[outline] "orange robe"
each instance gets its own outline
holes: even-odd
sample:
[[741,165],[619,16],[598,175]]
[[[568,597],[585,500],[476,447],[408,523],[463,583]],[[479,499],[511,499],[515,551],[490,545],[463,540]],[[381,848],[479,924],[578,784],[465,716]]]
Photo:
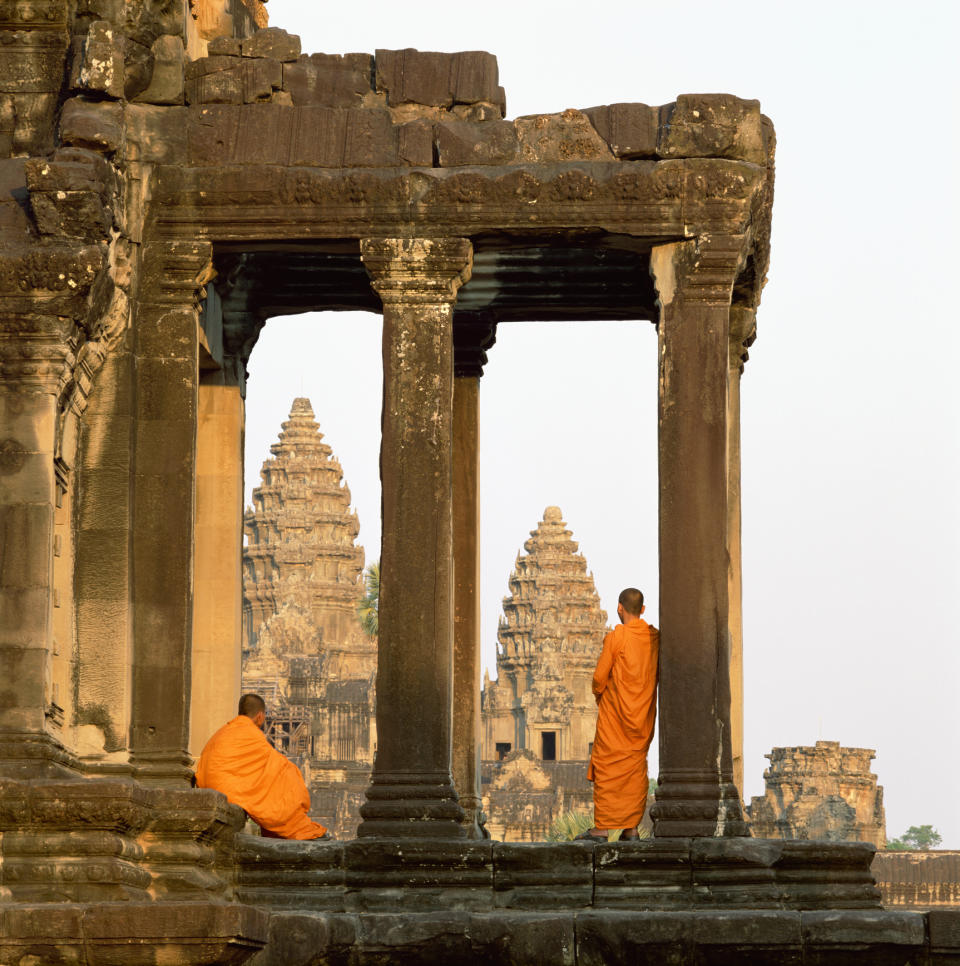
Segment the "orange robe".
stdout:
[[318,838],[328,830],[308,817],[310,796],[300,771],[295,764],[271,746],[265,735],[249,717],[241,715],[231,720],[213,735],[203,749],[196,769],[197,787],[214,789],[224,794],[229,801],[243,808],[266,833],[280,838],[305,840]]
[[592,688],[598,702],[598,716],[595,739],[588,769],[588,779],[594,783],[594,826],[599,830],[635,828],[644,815],[648,790],[647,755],[655,730],[659,643],[659,632],[639,617],[618,626],[605,637],[602,652],[594,674]]

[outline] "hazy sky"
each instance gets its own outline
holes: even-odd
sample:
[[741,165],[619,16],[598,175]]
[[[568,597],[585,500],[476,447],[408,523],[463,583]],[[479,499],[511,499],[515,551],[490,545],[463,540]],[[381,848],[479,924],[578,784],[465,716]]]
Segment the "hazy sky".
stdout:
[[[960,5],[953,3],[830,2],[541,3],[537,2],[319,4],[302,0],[269,0],[271,23],[301,35],[304,52],[340,53],[410,46],[425,50],[485,49],[497,54],[510,117],[623,101],[661,104],[687,92],[727,92],[758,100],[777,128],[778,144],[771,269],[758,317],[759,334],[742,382],[744,635],[747,796],[762,793],[765,755],[772,746],[811,744],[819,738],[874,749],[891,838],[915,823],[937,826],[947,847],[960,848],[960,779],[957,768],[960,638],[954,611],[960,599],[960,435],[956,296],[958,201],[955,44],[960,28]],[[497,619],[515,556],[548,505],[557,504],[584,552],[611,620],[620,588],[634,583],[647,591],[657,621],[656,340],[652,324],[636,323],[503,323],[481,386],[484,661],[493,673]],[[308,395],[352,489],[368,561],[379,557],[380,319],[372,314],[324,314],[272,320],[252,356],[247,419],[248,492],[294,396]]]

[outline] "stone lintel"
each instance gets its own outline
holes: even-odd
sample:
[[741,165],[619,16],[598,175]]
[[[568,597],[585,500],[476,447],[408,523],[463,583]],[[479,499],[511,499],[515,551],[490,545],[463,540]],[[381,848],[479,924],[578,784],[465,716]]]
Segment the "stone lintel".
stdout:
[[204,166],[158,165],[154,237],[213,238],[220,240],[369,237],[374,230],[381,236],[409,234],[412,218],[425,236],[472,236],[485,231],[522,231],[528,234],[543,229],[596,229],[648,238],[655,243],[706,232],[742,234],[753,224],[767,169],[747,162],[708,158],[670,161],[578,161],[439,169],[349,168],[257,163]]

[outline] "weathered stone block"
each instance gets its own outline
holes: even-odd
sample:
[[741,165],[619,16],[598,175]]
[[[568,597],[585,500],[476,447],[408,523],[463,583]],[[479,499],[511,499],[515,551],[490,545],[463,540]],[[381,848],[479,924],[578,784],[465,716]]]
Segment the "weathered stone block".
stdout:
[[514,122],[520,146],[520,160],[526,162],[541,162],[583,160],[615,160],[612,151],[590,122],[589,118],[581,111],[568,110],[559,114],[539,115],[517,118]]
[[[242,104],[244,99],[243,75],[238,68],[213,71],[192,73],[188,64],[185,82],[185,100],[187,104]],[[201,60],[192,63],[201,64]]]
[[4,42],[0,44],[0,75],[3,79],[3,90],[13,93],[34,94],[44,92],[54,94],[54,100],[62,85],[65,69],[64,61],[68,43],[68,35],[63,25],[50,24],[53,29],[17,30],[3,30]]
[[950,949],[960,954],[960,908],[931,910],[927,914],[930,949]]
[[346,843],[344,857],[346,869],[346,907],[356,909],[399,908],[422,909],[450,909],[488,905],[493,875],[491,842],[411,840],[402,842],[371,839],[360,839]]
[[804,942],[810,946],[869,945],[905,946],[921,946],[925,939],[925,925],[923,913],[892,912],[881,910],[833,910],[823,911],[806,911],[801,913],[801,924]]
[[688,904],[692,890],[692,874],[690,862],[690,839],[653,839],[630,844],[620,843],[600,844],[595,847],[595,900],[597,904],[610,907],[625,906],[636,908],[669,908]]
[[399,161],[412,166],[433,166],[433,127],[431,123],[423,118],[397,126],[397,152]]
[[323,54],[301,55],[297,61],[283,65],[283,90],[289,92],[294,105],[315,104],[331,107],[358,107],[364,95],[370,93],[373,58],[366,54],[331,55]]
[[435,141],[440,167],[480,164],[500,165],[514,163],[519,151],[519,142],[516,128],[512,123],[505,121],[488,121],[479,123],[451,120],[438,123],[435,127]]
[[268,27],[258,31],[241,42],[241,52],[243,57],[269,57],[284,62],[292,62],[297,60],[301,52],[301,42],[298,36],[290,34],[278,27]]
[[62,191],[52,192],[32,192],[31,203],[37,227],[41,234],[78,238],[88,241],[102,240],[106,237],[112,224],[112,215],[104,206],[97,192],[90,191]]
[[681,95],[673,106],[665,106],[660,130],[658,152],[662,158],[701,157],[714,157],[742,160],[761,165],[766,163],[763,128],[759,101],[741,99],[732,95],[713,94],[709,95]]
[[60,126],[61,139],[64,144],[85,148],[110,154],[114,152],[120,147],[123,137],[122,124],[123,110],[120,104],[106,101],[92,101],[79,96],[66,101],[63,107]]
[[223,55],[239,57],[241,54],[241,39],[237,37],[226,36],[212,38],[208,43],[207,49],[208,55],[213,56]]
[[[26,159],[18,158],[0,160],[0,233],[7,240],[29,237],[33,229],[29,208],[28,191],[26,181]],[[4,136],[0,131],[0,143]],[[0,154],[2,154],[2,144],[0,144]]]
[[290,164],[310,164],[324,167],[375,166],[391,166],[397,164],[397,148],[396,131],[386,110],[359,110],[326,108],[315,106],[296,108],[296,119],[290,153]]
[[120,99],[124,96],[124,54],[121,41],[112,24],[106,21],[96,21],[90,24],[87,35],[74,41],[70,83],[71,89],[87,90]]
[[345,887],[344,845],[336,842],[309,842],[295,843],[242,835],[238,840],[238,890],[243,901],[272,906],[303,906],[312,909],[343,909]]
[[497,59],[489,53],[478,51],[451,53],[423,52],[409,48],[402,50],[376,50],[376,90],[386,92],[390,106],[408,103],[445,107],[458,103],[468,104],[483,101],[497,104],[499,96]]
[[530,844],[497,842],[493,848],[495,905],[509,907],[532,907],[543,904],[553,907],[576,908],[590,906],[593,895],[593,849],[589,844],[571,843]]
[[659,131],[659,108],[637,103],[620,103],[610,105],[588,108],[584,112],[598,132],[618,158],[635,159],[656,157]]
[[140,103],[167,105],[183,104],[184,98],[185,51],[180,36],[165,35],[160,37],[152,44],[153,68],[148,85],[133,99]]
[[125,158],[130,161],[169,163],[187,157],[188,110],[177,106],[157,107],[145,105],[127,105],[125,112]]

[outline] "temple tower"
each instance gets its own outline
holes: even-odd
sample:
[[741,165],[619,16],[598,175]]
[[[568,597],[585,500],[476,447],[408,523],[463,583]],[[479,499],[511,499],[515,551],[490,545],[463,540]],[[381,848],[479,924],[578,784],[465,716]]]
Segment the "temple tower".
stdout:
[[271,446],[272,458],[265,460],[261,470],[261,485],[253,491],[254,508],[245,513],[244,588],[243,608],[246,651],[253,649],[262,625],[279,611],[290,588],[296,586],[322,641],[343,641],[357,631],[356,604],[362,593],[363,548],[354,544],[359,531],[358,516],[350,510],[351,494],[343,479],[343,470],[319,431],[309,399],[296,398],[277,442]]
[[359,528],[341,466],[320,433],[308,398],[297,398],[261,471],[262,484],[253,493],[255,507],[244,516],[248,543],[244,551],[244,623],[243,690],[261,693],[268,702],[267,732],[274,745],[296,760],[303,769],[312,795],[312,813],[342,838],[353,838],[376,744],[375,707],[376,642],[362,633],[356,607],[362,592],[363,548],[354,544]]
[[498,629],[497,681],[484,680],[482,719],[482,758],[486,761],[501,759],[511,751],[529,750],[542,761],[586,761],[595,732],[596,708],[590,684],[607,628],[605,612],[601,609],[594,581],[558,507],[546,507],[543,518],[524,545],[525,554],[519,555],[509,581],[510,595],[503,600],[503,612]]

